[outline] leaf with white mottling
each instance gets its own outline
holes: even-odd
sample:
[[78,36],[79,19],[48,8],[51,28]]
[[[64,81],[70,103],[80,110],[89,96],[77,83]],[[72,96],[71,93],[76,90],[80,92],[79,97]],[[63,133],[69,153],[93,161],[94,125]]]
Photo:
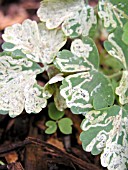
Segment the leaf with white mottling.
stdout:
[[67,19],[66,19],[62,25],[62,30],[64,31],[65,35],[70,37],[73,38],[77,37],[81,35],[84,36],[93,35],[94,33],[95,28],[97,23],[97,19],[95,13],[94,15],[94,10],[93,8],[89,6],[85,6],[84,8],[83,6],[83,9],[77,12],[72,16],[71,16]]
[[37,14],[41,21],[46,22],[46,27],[49,29],[57,28],[63,21],[76,13],[76,11],[79,11],[84,5],[84,1],[82,0],[43,0],[41,3],[40,7],[37,12]]
[[122,108],[118,106],[112,106],[112,107],[105,109],[101,111],[92,110],[86,114],[81,126],[83,131],[80,136],[80,138],[82,142],[83,149],[88,152],[90,152],[94,155],[96,155],[102,152],[101,157],[101,163],[103,167],[107,167],[108,169],[109,170],[127,170],[128,166],[128,140],[127,142],[128,136],[128,105],[123,108]]
[[67,106],[72,109],[71,110],[71,111],[76,114],[84,114],[88,111],[93,109],[101,109],[112,105],[114,101],[114,97],[113,90],[112,86],[108,79],[101,73],[96,71],[92,71],[88,72],[84,72],[71,75],[66,77],[62,82],[61,91],[60,90],[61,95],[65,98]]
[[128,46],[122,41],[122,37],[123,31],[121,28],[117,28],[115,31],[108,36],[108,41],[104,41],[106,42],[104,44],[105,48],[109,54],[119,60],[123,65],[126,70],[128,67]]
[[94,69],[98,69],[99,65],[99,56],[98,51],[95,45],[95,44],[92,39],[87,37],[83,37],[81,41],[81,39],[76,39],[72,42],[71,47],[71,51],[65,50],[62,51],[58,53],[56,59],[55,57],[54,63],[57,68],[61,70],[61,72],[71,72],[88,71]]
[[[39,25],[34,21],[27,19],[21,24],[15,24],[12,26],[6,28],[4,33],[2,36],[5,42],[8,42],[8,47],[7,45],[5,46],[3,45],[4,50],[9,51],[13,51],[17,49],[21,49],[24,54],[26,54],[27,57],[36,62],[47,63],[51,63],[56,55],[57,52],[63,47],[66,42],[66,39],[62,31],[60,30],[48,30],[44,24],[45,23],[40,23]],[[9,45],[10,42],[10,47]]]
[[123,71],[123,74],[120,82],[119,87],[116,88],[116,94],[119,95],[119,100],[122,105],[126,104],[127,102],[128,104],[128,71]]
[[29,113],[39,113],[46,105],[46,99],[43,98],[42,93],[42,89],[41,87],[37,85],[36,76],[38,74],[42,72],[43,71],[38,64],[34,63],[26,58],[13,58],[9,56],[1,56],[0,59],[0,106],[0,110],[3,110],[4,112],[8,112],[11,117],[14,117],[22,113],[22,112],[25,107],[26,112]]
[[103,19],[104,23],[104,26],[110,30],[112,30],[118,27],[123,27],[123,26],[128,20],[128,4],[127,0],[99,0],[99,2],[98,13],[100,18]]

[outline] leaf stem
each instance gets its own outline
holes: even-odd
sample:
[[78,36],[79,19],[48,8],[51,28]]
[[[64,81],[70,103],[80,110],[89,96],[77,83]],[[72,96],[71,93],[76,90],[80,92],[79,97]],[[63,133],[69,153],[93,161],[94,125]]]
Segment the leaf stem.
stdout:
[[121,75],[122,75],[122,71],[120,71],[118,72],[108,76],[106,76],[110,79],[117,77]]

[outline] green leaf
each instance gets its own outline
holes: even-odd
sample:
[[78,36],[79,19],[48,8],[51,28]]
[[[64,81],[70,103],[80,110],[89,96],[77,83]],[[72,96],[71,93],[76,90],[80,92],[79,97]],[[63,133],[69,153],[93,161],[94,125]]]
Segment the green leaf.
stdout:
[[37,14],[41,21],[46,22],[46,27],[49,29],[53,29],[59,27],[64,20],[73,15],[78,11],[84,6],[84,1],[82,0],[52,0],[53,1],[49,0],[43,0],[41,3],[40,7],[37,12]]
[[15,45],[11,43],[7,42],[6,42],[2,44],[2,49],[6,51],[7,48],[8,50],[14,48]]
[[114,101],[114,97],[113,90],[112,86],[109,80],[101,73],[97,71],[91,71],[89,72],[85,72],[79,73],[72,75],[66,77],[62,82],[61,91],[60,90],[61,95],[65,98],[67,106],[72,109],[71,110],[71,111],[76,114],[84,114],[88,111],[93,109],[93,108],[97,110],[98,109],[102,109],[104,108],[112,105]]
[[37,86],[36,75],[41,73],[43,70],[38,64],[34,63],[26,58],[14,58],[11,56],[4,55],[0,56],[0,104],[0,108],[1,112],[3,109],[3,113],[7,113],[8,112],[11,117],[14,117],[22,113],[25,107],[25,109],[27,113],[39,113],[42,109],[42,108],[46,107],[46,103],[47,103],[46,99],[43,98],[42,93],[43,88],[38,85]]
[[99,111],[93,110],[89,112],[85,115],[85,119],[83,121],[81,125],[83,131],[80,136],[80,138],[82,142],[83,149],[88,152],[90,152],[94,155],[96,155],[102,152],[101,157],[101,163],[103,167],[107,167],[108,169],[109,170],[125,170],[127,169],[128,159],[128,141],[127,143],[128,135],[128,105],[124,106],[126,107],[113,106],[109,108]]
[[62,111],[57,110],[57,109],[54,103],[50,103],[48,106],[48,114],[50,118],[54,120],[58,120],[64,116],[64,112]]
[[61,72],[72,72],[87,71],[93,69],[98,69],[99,65],[99,56],[97,48],[96,48],[95,44],[92,39],[87,37],[83,37],[81,41],[81,39],[76,39],[72,42],[71,47],[71,52],[67,50],[64,50],[60,52],[57,54],[57,58],[55,58],[54,63],[57,68],[61,70]]
[[128,48],[126,44],[122,41],[122,37],[123,31],[121,28],[117,28],[115,31],[108,36],[108,41],[104,41],[106,42],[104,44],[105,48],[109,54],[119,60],[123,65],[126,70],[128,67]]
[[94,9],[88,5],[86,6],[84,6],[80,11],[76,11],[75,14],[66,19],[62,25],[62,30],[64,31],[65,35],[71,37],[69,38],[74,38],[80,36],[80,35],[85,36],[91,35],[94,34],[95,26],[96,28],[97,19],[95,14],[94,13]]
[[5,42],[9,43],[7,44],[14,44],[14,47],[12,48],[11,49],[9,45],[7,47],[6,43],[3,47],[7,51],[21,50],[28,58],[36,62],[47,63],[51,63],[56,55],[57,52],[63,47],[66,42],[66,38],[61,30],[58,29],[54,30],[48,30],[45,25],[44,23],[37,24],[36,21],[32,21],[28,19],[27,19],[21,24],[15,24],[12,26],[6,28],[3,35],[2,36]]
[[45,125],[48,127],[45,131],[46,134],[51,134],[55,133],[57,129],[57,125],[56,122],[49,120],[51,121],[47,121]]
[[58,121],[58,125],[60,130],[63,134],[71,134],[72,132],[72,127],[73,123],[71,119],[69,118],[62,118],[62,119]]
[[122,29],[124,25],[128,20],[127,0],[99,0],[98,12],[99,16],[104,22],[104,27],[108,28],[109,31],[111,31],[116,28],[121,27]]
[[128,45],[128,21],[124,26],[123,31],[124,31],[122,37],[122,41],[123,39],[124,43]]

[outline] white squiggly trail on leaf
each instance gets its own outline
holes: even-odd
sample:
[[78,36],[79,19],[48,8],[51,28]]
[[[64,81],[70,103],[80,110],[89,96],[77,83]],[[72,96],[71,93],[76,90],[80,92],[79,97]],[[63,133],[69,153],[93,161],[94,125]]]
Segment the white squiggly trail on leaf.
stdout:
[[12,49],[4,49],[8,51],[13,51],[16,49],[21,49],[24,54],[26,54],[27,57],[36,62],[47,63],[51,63],[56,55],[56,54],[60,49],[66,42],[66,38],[61,30],[49,30],[45,27],[44,23],[40,23],[39,25],[34,21],[27,19],[21,24],[15,24],[12,26],[6,28],[4,33],[2,36],[4,40],[4,41],[9,42],[15,45]]
[[37,12],[37,14],[41,21],[46,22],[46,27],[49,29],[53,29],[58,27],[64,20],[73,15],[78,11],[84,6],[84,1],[82,0],[43,0],[41,3],[41,5]]
[[43,70],[38,66],[35,70],[33,67],[33,62],[29,61],[25,58],[19,59],[13,59],[12,57],[8,56],[1,56],[0,59],[0,106],[0,110],[7,111],[8,111],[10,116],[14,117],[22,113],[22,112],[25,107],[26,112],[29,113],[39,113],[46,105],[46,101],[42,96],[41,88],[37,85],[36,79],[36,75],[40,73]]
[[107,51],[109,52],[108,53],[116,58],[122,62],[125,68],[127,68],[126,63],[125,56],[123,51],[121,47],[117,44],[116,40],[114,40],[115,36],[114,33],[111,33],[108,37],[108,41],[111,43],[112,47],[112,49]]
[[86,37],[86,38],[82,40],[80,39],[76,39],[72,42],[71,47],[71,51],[65,50],[60,51],[57,55],[57,56],[54,61],[54,63],[58,69],[59,69],[63,72],[74,72],[85,71],[94,70],[98,68],[99,64],[99,55],[97,49],[94,44],[94,43],[91,38]]
[[[104,20],[104,25],[106,28],[113,27],[111,28],[116,28],[118,26],[123,27],[124,23],[124,20],[128,17],[127,14],[126,15],[123,9],[128,5],[127,4],[126,0],[125,1],[121,1],[119,5],[119,2],[118,4],[114,4],[114,3],[108,0],[100,0],[99,3],[99,9],[98,13],[100,18]],[[119,6],[121,6],[121,9],[119,9]]]
[[128,71],[123,71],[123,73],[120,83],[119,87],[116,88],[116,94],[119,95],[119,100],[122,105],[126,104],[127,102],[128,104],[128,94],[127,96],[128,88]]
[[[64,32],[66,36],[73,36],[74,33],[74,38],[76,35],[76,37],[80,35],[87,36],[89,35],[91,28],[96,26],[97,20],[95,15],[94,12],[93,8],[89,6],[85,6],[84,8],[77,12],[73,15],[66,19],[62,25],[62,29]],[[76,28],[73,28],[74,27]]]
[[[101,163],[103,167],[107,167],[108,169],[109,170],[125,170],[127,169],[128,159],[128,145],[127,141],[128,135],[128,119],[127,110],[118,106],[112,106],[112,107],[102,111],[92,111],[88,112],[85,116],[86,117],[81,126],[83,130],[81,137],[83,148],[87,151],[91,152],[96,155],[102,152],[101,157]],[[92,136],[88,135],[92,134]]]

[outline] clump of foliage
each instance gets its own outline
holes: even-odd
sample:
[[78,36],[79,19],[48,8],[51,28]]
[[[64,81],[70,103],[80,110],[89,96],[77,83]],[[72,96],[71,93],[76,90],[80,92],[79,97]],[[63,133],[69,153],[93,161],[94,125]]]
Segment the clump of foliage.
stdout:
[[[85,117],[81,125],[83,131],[80,136],[84,150],[90,152],[94,155],[101,154],[101,163],[103,167],[106,167],[110,170],[126,170],[128,167],[128,5],[127,0],[99,0],[98,5],[95,9],[84,2],[84,0],[43,0],[37,13],[40,19],[39,23],[27,19],[21,24],[16,24],[5,29],[3,36],[5,42],[2,46],[4,51],[0,54],[0,114],[8,114],[12,117],[19,115],[25,109],[27,113],[38,113],[47,106],[47,100],[53,96],[54,104],[49,105],[49,115],[52,120],[45,123],[49,127],[45,133],[54,133],[57,128],[57,124],[62,132],[66,134],[71,133],[71,129],[72,121],[66,118],[62,118],[64,109],[70,108],[73,114],[81,114]],[[100,28],[105,30],[108,35],[107,39],[104,43],[104,47],[108,53],[99,54],[97,47],[95,43],[96,36]],[[37,75],[46,71],[50,80],[43,87],[38,84],[36,79]],[[65,48],[67,43],[71,43],[70,48]],[[67,122],[69,129],[65,128]],[[96,8],[98,14],[94,14]],[[108,69],[111,65],[111,70]]]

